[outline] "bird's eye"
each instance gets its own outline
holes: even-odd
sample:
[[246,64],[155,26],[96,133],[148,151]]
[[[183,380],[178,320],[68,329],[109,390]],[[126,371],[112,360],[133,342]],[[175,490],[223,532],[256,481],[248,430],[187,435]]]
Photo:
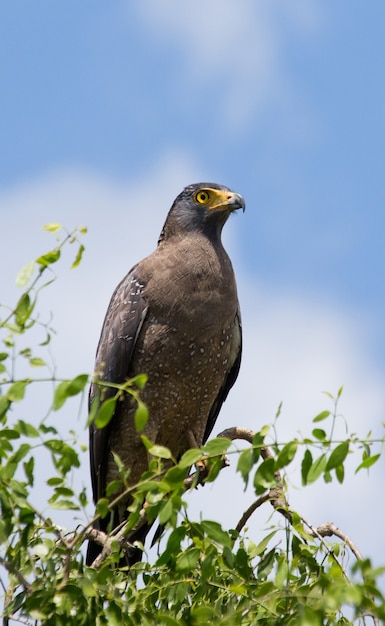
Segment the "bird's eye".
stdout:
[[200,204],[206,204],[209,200],[209,196],[210,198],[209,192],[205,190],[199,190],[195,195],[195,200]]

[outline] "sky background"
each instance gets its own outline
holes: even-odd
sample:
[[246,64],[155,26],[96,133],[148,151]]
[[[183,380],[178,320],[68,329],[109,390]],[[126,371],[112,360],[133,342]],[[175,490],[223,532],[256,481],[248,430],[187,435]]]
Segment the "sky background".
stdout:
[[[153,250],[171,202],[186,184],[202,180],[223,183],[245,197],[247,210],[228,221],[223,238],[236,270],[244,327],[244,358],[239,379],[222,411],[216,432],[235,424],[257,429],[273,420],[280,401],[284,403],[277,426],[279,442],[312,432],[311,418],[332,405],[323,392],[345,387],[339,408],[352,434],[382,436],[385,411],[384,241],[385,221],[385,3],[381,0],[364,3],[324,0],[236,0],[187,0],[182,3],[163,0],[57,2],[20,0],[0,3],[0,223],[1,303],[11,305],[19,295],[14,281],[20,266],[54,246],[54,237],[40,229],[47,222],[61,222],[68,230],[82,223],[88,226],[84,261],[78,269],[69,271],[70,257],[58,271],[59,279],[43,297],[43,309],[52,310],[57,334],[53,346],[59,376],[70,378],[81,372],[92,372],[94,355],[106,307],[115,285],[135,262]],[[297,461],[289,471],[290,502],[315,525],[329,520],[340,526],[377,565],[385,563],[383,487],[384,462],[375,465],[369,474],[352,475],[360,457],[353,458],[345,485],[300,487]],[[254,497],[250,489],[245,495],[234,465],[217,483],[192,496],[196,512],[232,528]],[[85,442],[85,411],[72,410],[56,415],[60,428],[74,427]],[[248,534],[257,542],[268,521],[269,510],[253,515]],[[75,485],[88,484],[88,459],[85,453]],[[39,413],[43,400],[31,392],[32,412]],[[338,419],[337,436],[345,436],[344,420]],[[36,498],[45,492],[43,477]]]

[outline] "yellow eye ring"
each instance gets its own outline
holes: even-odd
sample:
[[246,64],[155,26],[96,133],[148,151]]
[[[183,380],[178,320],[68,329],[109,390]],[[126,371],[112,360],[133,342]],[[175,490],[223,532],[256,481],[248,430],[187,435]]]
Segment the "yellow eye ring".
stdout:
[[199,190],[195,195],[195,201],[200,204],[207,204],[210,198],[210,195],[208,191],[204,190]]

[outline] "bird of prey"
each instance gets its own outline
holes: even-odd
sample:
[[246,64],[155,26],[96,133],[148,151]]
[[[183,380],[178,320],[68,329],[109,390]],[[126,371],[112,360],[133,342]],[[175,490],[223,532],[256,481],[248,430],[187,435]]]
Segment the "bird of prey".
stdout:
[[[132,268],[115,289],[106,314],[97,350],[95,368],[101,382],[120,384],[139,373],[146,373],[148,380],[140,395],[149,412],[149,418],[143,432],[152,443],[168,447],[177,460],[195,442],[199,447],[208,439],[222,405],[237,378],[240,365],[242,340],[240,315],[235,278],[231,262],[221,242],[222,229],[230,214],[237,209],[246,209],[243,198],[226,187],[211,182],[188,185],[176,198],[168,214],[155,251]],[[99,429],[92,422],[90,428],[90,461],[94,503],[105,494],[106,486],[121,477],[113,456],[115,452],[129,472],[129,482],[134,485],[148,467],[148,454],[134,423],[136,403],[129,393],[117,403],[114,415],[106,427]],[[99,520],[98,529],[103,530],[114,528],[127,518],[128,500],[121,503],[108,519]],[[102,548],[91,541],[88,546],[87,563],[92,564]],[[100,392],[99,384],[93,383],[90,389],[89,407]],[[146,524],[131,541],[143,541],[150,528]],[[135,548],[128,558],[129,565],[141,559],[141,551]],[[116,392],[107,388],[103,400]]]

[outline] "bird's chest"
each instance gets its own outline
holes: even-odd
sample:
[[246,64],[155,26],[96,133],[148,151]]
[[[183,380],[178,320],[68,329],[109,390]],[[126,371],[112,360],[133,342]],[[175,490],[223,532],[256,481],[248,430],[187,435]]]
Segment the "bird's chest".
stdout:
[[235,281],[230,261],[226,254],[220,259],[215,255],[205,255],[201,253],[195,260],[184,264],[176,259],[169,259],[155,280],[150,280],[144,295],[148,303],[148,311],[140,333],[137,339],[135,351],[137,367],[142,367],[146,373],[150,367],[152,372],[161,374],[166,370],[172,374],[181,370],[189,381],[194,372],[199,372],[203,369],[212,370],[214,363],[221,362],[224,367],[232,354],[238,305]]
[[145,432],[150,439],[170,448],[177,457],[189,446],[188,431],[192,432],[197,445],[201,445],[206,427],[208,415],[226,376],[234,361],[239,348],[239,331],[235,319],[223,327],[217,327],[216,332],[203,332],[199,325],[184,332],[178,332],[175,328],[165,327],[150,317],[144,333],[143,345],[138,344],[136,363],[137,372],[147,372],[148,381],[141,395],[149,410],[150,418]]
[[237,297],[235,281],[231,263],[224,249],[219,256],[210,247],[209,251],[203,246],[197,247],[193,251],[188,247],[180,249],[175,254],[162,259],[161,270],[150,276],[144,295],[149,304],[149,314],[150,323],[156,323],[182,334],[191,335],[191,339],[195,341],[195,336],[199,331],[207,333],[207,336],[214,335],[228,326],[235,314],[237,306]]

